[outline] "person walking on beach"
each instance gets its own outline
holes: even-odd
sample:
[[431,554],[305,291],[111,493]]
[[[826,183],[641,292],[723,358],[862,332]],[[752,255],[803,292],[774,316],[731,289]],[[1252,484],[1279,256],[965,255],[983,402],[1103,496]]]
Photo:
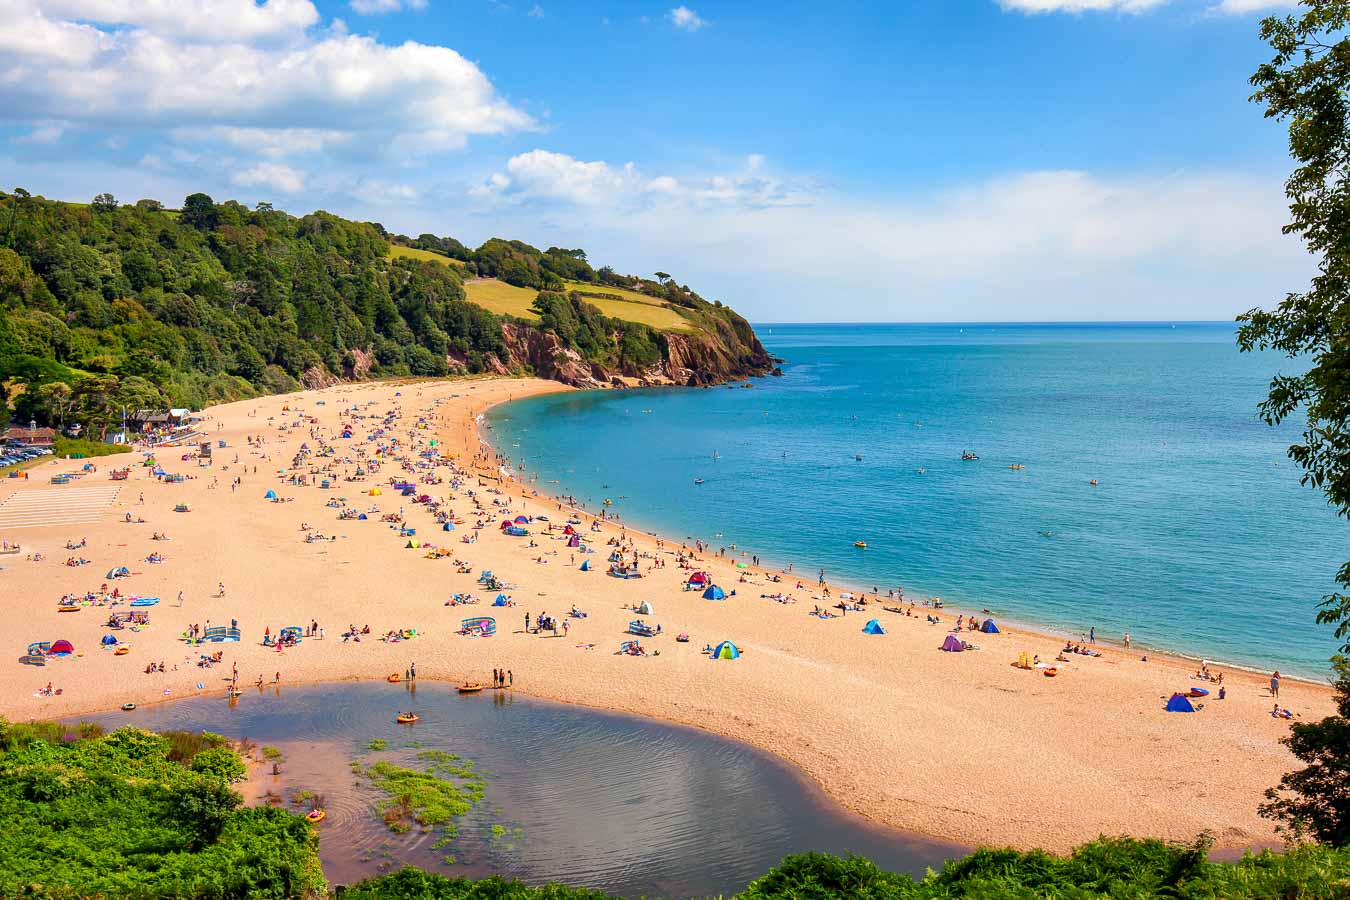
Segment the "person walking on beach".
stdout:
[[1089,644],[1095,644],[1095,626],[1090,627],[1089,636]]
[[1272,675],[1270,679],[1270,690],[1271,696],[1278,699],[1279,695],[1280,682],[1281,678],[1279,671],[1277,669]]
[[526,633],[529,633],[530,627],[530,614],[527,610],[524,615],[525,629]]
[[1124,647],[1129,650],[1131,646],[1131,637],[1129,632],[1125,632],[1123,638]]

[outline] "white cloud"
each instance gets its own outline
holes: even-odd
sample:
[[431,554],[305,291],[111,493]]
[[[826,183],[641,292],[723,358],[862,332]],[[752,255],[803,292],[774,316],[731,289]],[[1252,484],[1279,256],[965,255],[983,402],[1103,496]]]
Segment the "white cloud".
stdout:
[[219,8],[237,7],[239,22],[232,26],[221,23],[211,47],[197,37],[180,38],[176,31],[195,19],[214,25],[220,14],[203,12],[211,5],[193,0],[172,15],[156,0],[147,4],[92,0],[59,0],[51,5],[68,13],[103,16],[78,22],[54,18],[34,0],[0,0],[0,117],[16,122],[58,118],[76,125],[179,129],[226,128],[252,134],[272,155],[302,134],[299,149],[349,138],[371,151],[381,148],[413,156],[462,146],[470,137],[532,128],[531,118],[500,97],[480,69],[451,48],[408,42],[393,46],[337,28],[318,33],[301,29],[282,44],[224,39],[229,34],[274,34],[306,21],[307,0],[271,0],[264,6],[227,0]]
[[1299,0],[1224,0],[1211,8],[1215,12],[1239,15],[1281,9],[1291,9],[1299,6]]
[[38,124],[30,133],[14,138],[12,142],[24,144],[51,144],[57,142],[63,135],[67,128],[66,124],[61,122],[43,122]]
[[1280,176],[1193,172],[1108,176],[1079,171],[1032,171],[893,198],[839,193],[805,179],[773,176],[766,161],[737,172],[649,175],[633,164],[619,166],[537,151],[516,157],[473,193],[477,211],[455,233],[468,240],[505,232],[541,246],[584,246],[592,257],[627,271],[671,270],[710,298],[720,298],[759,321],[1118,319],[1227,318],[1252,306],[1269,304],[1305,283],[1312,269],[1297,240],[1280,234],[1287,215]]
[[245,187],[270,187],[283,192],[293,194],[302,191],[305,186],[305,173],[284,164],[263,162],[233,174],[232,184]]
[[[1141,13],[1169,3],[1174,0],[995,0],[1004,9],[1029,14],[1103,12]],[[1299,0],[1222,0],[1209,8],[1209,12],[1239,15],[1261,11],[1293,8],[1299,5]]]
[[359,14],[366,15],[376,15],[399,11],[404,8],[421,10],[427,8],[427,0],[351,0],[350,5],[353,10]]
[[[265,0],[260,4],[250,0],[41,0],[40,9],[47,20],[93,22],[108,26],[126,26],[150,30],[162,35],[189,38],[196,44],[290,36],[317,23],[320,15],[311,0]],[[21,7],[28,4],[11,2],[3,5]]]
[[632,208],[659,202],[675,202],[700,207],[727,205],[754,207],[790,205],[809,202],[810,188],[805,184],[781,180],[761,173],[765,158],[757,153],[747,158],[745,171],[681,177],[669,174],[647,175],[631,162],[616,167],[604,161],[583,161],[564,154],[537,149],[510,158],[503,172],[497,172],[472,190],[472,196],[516,204],[537,202]]
[[279,158],[314,153],[350,144],[355,140],[354,134],[334,129],[281,128],[248,128],[224,126],[214,126],[205,128],[175,128],[171,133],[175,139],[186,143],[199,144],[224,143],[236,149],[273,158]]
[[692,32],[707,26],[707,21],[701,18],[695,10],[682,5],[671,10],[667,16],[675,27]]
[[998,4],[1005,9],[1031,14],[1060,12],[1075,13],[1094,11],[1114,11],[1135,13],[1154,8],[1168,2],[1168,0],[997,0]]

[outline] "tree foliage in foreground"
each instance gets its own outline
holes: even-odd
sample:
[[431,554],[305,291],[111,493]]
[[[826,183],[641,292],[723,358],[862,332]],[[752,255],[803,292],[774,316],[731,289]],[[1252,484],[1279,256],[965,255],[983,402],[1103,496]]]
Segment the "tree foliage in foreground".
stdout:
[[[1102,838],[1081,847],[1065,858],[1038,851],[982,850],[946,864],[943,869],[920,880],[883,870],[866,858],[813,853],[793,855],[737,895],[742,900],[935,900],[942,898],[981,898],[985,900],[1031,900],[1035,898],[1108,898],[1204,900],[1219,898],[1328,898],[1350,896],[1350,853],[1316,845],[1300,845],[1281,855],[1268,851],[1231,863],[1207,862],[1208,839],[1185,846],[1148,840]],[[553,885],[534,887],[496,877],[477,881],[407,869],[357,884],[343,895],[348,900],[600,900],[608,895],[596,891]]]
[[1289,735],[1282,741],[1299,760],[1307,764],[1305,768],[1286,774],[1278,787],[1266,791],[1267,802],[1260,807],[1261,815],[1277,820],[1281,831],[1295,839],[1309,837],[1336,847],[1350,846],[1350,658],[1338,656],[1333,658],[1335,698],[1338,713],[1318,721],[1292,724]]
[[[1348,0],[1305,0],[1299,14],[1264,19],[1260,36],[1272,46],[1275,56],[1252,75],[1253,100],[1265,105],[1265,116],[1289,123],[1289,149],[1297,165],[1285,184],[1291,218],[1283,231],[1300,236],[1319,267],[1307,290],[1291,293],[1273,310],[1254,309],[1241,316],[1238,341],[1242,350],[1272,349],[1312,363],[1304,374],[1277,374],[1260,411],[1269,424],[1280,423],[1301,408],[1306,410],[1306,425],[1299,443],[1289,447],[1289,456],[1303,468],[1303,482],[1321,489],[1341,516],[1350,516],[1350,156],[1350,37],[1346,33],[1350,10]],[[1335,578],[1342,589],[1323,598],[1317,618],[1321,623],[1334,625],[1344,651],[1350,651],[1350,565],[1347,561]]]
[[155,734],[128,727],[104,735],[95,727],[45,723],[10,725],[0,720],[0,877],[0,897],[299,897],[326,892],[313,828],[300,817],[272,807],[244,807],[240,795],[229,786],[243,775],[243,763],[219,736],[182,733]]

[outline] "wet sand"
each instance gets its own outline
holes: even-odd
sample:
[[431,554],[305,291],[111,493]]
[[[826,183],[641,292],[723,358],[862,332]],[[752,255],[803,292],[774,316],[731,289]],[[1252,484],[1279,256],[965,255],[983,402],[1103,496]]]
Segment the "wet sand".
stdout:
[[[628,531],[643,554],[641,580],[607,578],[608,541],[622,526],[580,527],[595,550],[587,573],[558,536],[506,537],[493,525],[475,533],[472,501],[445,483],[418,487],[448,504],[467,523],[448,533],[386,483],[406,473],[390,456],[379,475],[325,489],[287,485],[278,476],[303,442],[318,447],[307,425],[281,433],[276,426],[313,415],[324,437],[339,427],[339,412],[356,402],[367,417],[399,407],[400,418],[386,430],[408,455],[434,437],[465,467],[482,449],[474,418],[496,403],[564,387],[543,380],[486,380],[352,385],[223,405],[205,411],[208,437],[228,442],[209,468],[178,458],[196,447],[159,451],[165,469],[193,477],[181,484],[162,483],[137,466],[110,511],[95,523],[18,529],[0,535],[24,543],[22,555],[0,557],[0,591],[9,612],[10,663],[0,666],[0,712],[12,719],[65,716],[183,696],[223,695],[235,662],[244,686],[280,674],[283,684],[383,677],[415,663],[420,679],[487,680],[494,666],[513,671],[515,691],[692,725],[752,744],[794,763],[838,802],[881,823],[954,841],[1064,850],[1103,833],[1189,839],[1207,829],[1228,847],[1274,843],[1273,829],[1255,814],[1262,792],[1296,762],[1278,742],[1289,723],[1271,718],[1266,678],[1227,670],[1227,697],[1190,716],[1163,712],[1166,697],[1193,684],[1194,662],[1104,646],[1100,658],[1071,656],[1054,678],[1012,666],[1022,651],[1053,661],[1064,639],[1025,631],[964,635],[977,652],[943,653],[938,648],[960,611],[941,610],[941,625],[881,610],[882,603],[826,621],[809,614],[820,600],[808,559],[780,583],[704,554],[698,565],[734,596],[716,603],[684,589],[673,543]],[[117,584],[124,593],[161,597],[143,633],[117,632],[132,648],[122,657],[99,647],[109,609],[57,613],[60,595],[97,589],[115,564],[134,572]],[[368,521],[340,521],[325,502],[336,495],[359,509],[404,510],[419,539],[443,546],[471,567],[458,575],[451,559],[429,559],[373,514]],[[548,515],[559,528],[569,513],[523,484],[469,480],[482,502],[510,499],[510,514]],[[243,629],[243,642],[204,645],[224,652],[224,664],[204,671],[180,638],[189,623],[228,625],[233,617]],[[650,601],[663,634],[642,642],[661,655],[638,658],[616,655],[635,603]],[[1332,712],[1328,688],[1286,680],[1279,701],[1306,720]],[[317,619],[327,634],[280,653],[259,645],[264,632]],[[18,663],[29,641],[69,639],[82,654],[37,667]],[[30,470],[30,481],[0,480],[0,502],[15,491],[47,489],[50,475],[79,470],[78,461],[52,461]],[[588,612],[563,635],[524,633],[524,614],[564,616],[573,604]],[[461,618],[494,614],[499,632],[490,640],[459,636]],[[514,607],[491,608],[494,592],[475,584],[482,569],[508,581]],[[109,471],[140,456],[93,460],[99,469],[71,486],[109,485]],[[358,421],[353,440],[333,440],[338,457],[356,452],[378,420]],[[710,661],[699,649],[726,639],[745,652],[737,661]],[[412,641],[384,644],[377,636],[397,627],[419,630]],[[340,639],[349,622],[373,632],[357,645]],[[301,522],[339,539],[306,544]],[[454,592],[478,596],[477,606],[445,607]],[[64,691],[57,698],[33,695],[48,681]],[[875,617],[889,633],[875,637],[861,631]],[[144,674],[146,662],[164,660],[170,672]],[[798,601],[784,605],[761,596],[782,591]],[[754,503],[754,497],[728,492],[724,503]],[[73,554],[92,560],[81,568],[61,564]],[[261,452],[247,446],[246,434],[266,438]],[[142,561],[155,549],[168,556],[160,565]],[[89,547],[69,552],[62,545],[84,537]],[[137,526],[120,522],[127,511],[148,521]],[[264,501],[269,487],[292,502]],[[155,530],[169,533],[168,543],[149,540]]]

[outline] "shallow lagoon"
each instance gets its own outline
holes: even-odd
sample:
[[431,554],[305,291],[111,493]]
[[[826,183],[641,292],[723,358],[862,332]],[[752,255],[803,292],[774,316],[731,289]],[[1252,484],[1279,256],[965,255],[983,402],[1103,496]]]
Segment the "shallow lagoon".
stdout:
[[[108,727],[131,724],[150,729],[209,730],[282,750],[279,776],[262,764],[256,794],[271,790],[289,800],[296,791],[311,790],[324,795],[328,817],[320,827],[322,860],[330,883],[347,883],[405,864],[474,878],[494,873],[531,882],[558,881],[626,895],[687,896],[734,892],[793,852],[813,850],[866,855],[885,868],[917,874],[965,851],[962,847],[882,828],[837,806],[792,768],[769,754],[698,730],[633,717],[540,701],[504,691],[459,696],[451,685],[425,683],[417,687],[363,682],[248,690],[236,705],[217,699],[191,699],[91,717]],[[485,800],[459,821],[457,839],[437,850],[438,830],[391,834],[374,808],[381,795],[352,772],[351,761],[387,760],[416,768],[416,754],[429,749],[457,754],[487,773]],[[393,721],[399,709],[416,709],[422,719],[410,727]],[[371,740],[386,741],[385,751],[369,751]],[[897,760],[897,778],[908,764]]]

